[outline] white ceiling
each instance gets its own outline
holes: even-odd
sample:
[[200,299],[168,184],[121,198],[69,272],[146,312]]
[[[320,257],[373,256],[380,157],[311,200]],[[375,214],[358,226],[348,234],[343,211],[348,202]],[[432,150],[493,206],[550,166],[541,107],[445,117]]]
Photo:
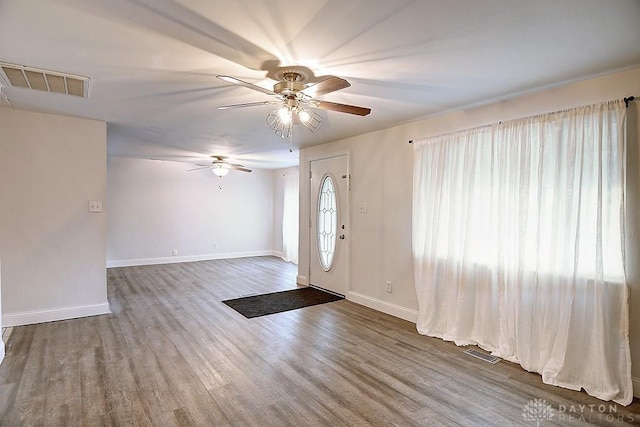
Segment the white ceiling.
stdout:
[[90,77],[90,97],[85,99],[3,86],[2,105],[18,108],[98,119],[108,122],[108,155],[194,162],[197,157],[223,153],[254,167],[281,167],[297,163],[297,153],[288,154],[288,142],[277,137],[264,123],[272,105],[222,111],[215,108],[220,105],[269,100],[269,95],[235,86],[214,77],[224,73],[272,90],[273,82],[264,76],[275,65],[305,65],[319,75],[335,75],[349,80],[351,87],[322,96],[324,100],[372,108],[371,114],[365,117],[323,110],[324,123],[314,134],[296,126],[293,143],[297,147],[309,146],[389,127],[435,114],[617,70],[640,65],[640,0],[416,0],[48,0],[0,0],[0,61]]

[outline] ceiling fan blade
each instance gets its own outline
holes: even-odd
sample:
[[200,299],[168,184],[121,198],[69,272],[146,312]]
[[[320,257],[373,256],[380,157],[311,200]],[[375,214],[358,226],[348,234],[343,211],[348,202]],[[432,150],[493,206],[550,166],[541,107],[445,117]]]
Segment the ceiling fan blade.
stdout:
[[229,165],[230,170],[231,169],[240,171],[245,172],[252,172],[252,170],[241,166],[239,164],[238,166],[234,165]]
[[210,168],[211,166],[198,165],[196,166],[201,166],[196,168],[190,169],[187,171],[192,171],[204,169]]
[[221,110],[228,109],[240,108],[256,106],[273,104],[277,104],[280,102],[278,101],[264,101],[260,102],[256,102],[239,104],[235,104],[219,106],[217,108]]
[[254,90],[267,94],[272,95],[278,95],[271,90],[267,89],[261,87],[230,76],[222,75],[217,75],[216,77],[226,82],[245,87]]
[[362,107],[355,106],[324,101],[319,101],[317,100],[309,105],[319,108],[332,111],[336,111],[346,113],[362,116],[368,115],[371,111],[371,109]]
[[304,93],[304,94],[312,97],[322,95],[343,89],[351,86],[347,80],[334,76],[329,76],[328,78],[317,83],[309,85],[309,86],[300,92]]

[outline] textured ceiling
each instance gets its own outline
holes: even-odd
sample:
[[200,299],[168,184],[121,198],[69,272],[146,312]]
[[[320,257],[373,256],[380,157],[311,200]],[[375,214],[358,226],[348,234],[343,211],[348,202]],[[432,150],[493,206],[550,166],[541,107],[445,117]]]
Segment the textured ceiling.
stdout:
[[371,114],[364,117],[317,109],[325,121],[314,134],[297,125],[293,139],[294,147],[310,146],[380,129],[432,115],[633,66],[640,65],[640,2],[636,0],[547,0],[525,1],[491,0],[309,0],[294,2],[290,0],[0,0],[0,61],[90,77],[90,93],[87,99],[3,86],[2,106],[91,118],[108,122],[109,155],[194,162],[196,158],[223,153],[254,167],[280,167],[297,163],[297,153],[289,154],[288,145],[268,128],[264,120],[272,105],[218,111],[219,105],[269,100],[269,95],[232,85],[214,77],[218,74],[230,75],[271,90],[275,82],[265,77],[276,66],[305,65],[317,75],[335,75],[350,81],[351,87],[322,96],[323,100],[372,108]]

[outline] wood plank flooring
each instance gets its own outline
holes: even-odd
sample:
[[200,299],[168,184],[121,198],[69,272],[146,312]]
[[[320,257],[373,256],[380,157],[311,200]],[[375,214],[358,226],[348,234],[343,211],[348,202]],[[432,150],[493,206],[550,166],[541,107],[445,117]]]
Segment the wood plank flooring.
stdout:
[[[344,300],[249,320],[220,302],[243,294],[280,291],[295,288],[296,267],[271,257],[263,257],[164,265],[108,269],[108,296],[114,314],[14,328],[6,357],[0,368],[0,426],[461,426],[610,425],[640,425],[640,403],[636,400],[629,408],[606,403],[585,394],[542,384],[540,377],[504,360],[495,366],[461,353],[464,348],[416,333],[415,325]],[[523,409],[534,399],[543,399],[553,410],[552,417],[523,417]]]

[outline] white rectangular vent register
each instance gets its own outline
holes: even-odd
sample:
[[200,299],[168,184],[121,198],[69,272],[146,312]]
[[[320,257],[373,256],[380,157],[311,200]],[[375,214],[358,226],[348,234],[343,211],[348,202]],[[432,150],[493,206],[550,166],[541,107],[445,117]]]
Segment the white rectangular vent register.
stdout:
[[462,352],[464,353],[482,360],[489,363],[494,364],[495,364],[503,360],[499,358],[479,351],[474,349],[469,349]]
[[53,71],[35,68],[0,62],[0,76],[8,87],[15,87],[69,95],[85,98],[88,98],[89,82],[89,77],[79,76]]

